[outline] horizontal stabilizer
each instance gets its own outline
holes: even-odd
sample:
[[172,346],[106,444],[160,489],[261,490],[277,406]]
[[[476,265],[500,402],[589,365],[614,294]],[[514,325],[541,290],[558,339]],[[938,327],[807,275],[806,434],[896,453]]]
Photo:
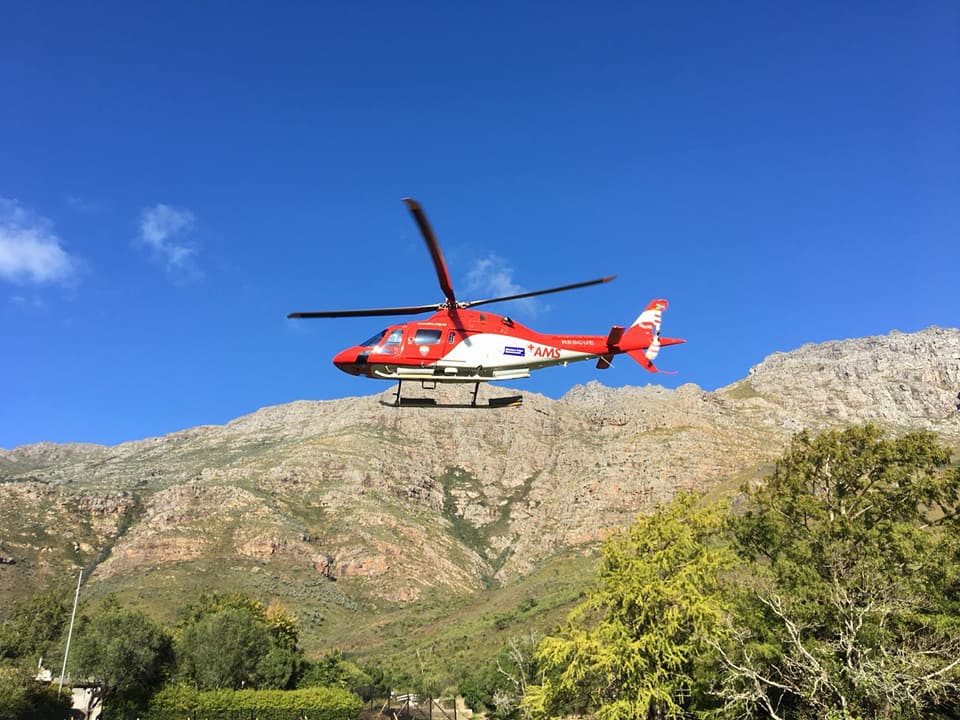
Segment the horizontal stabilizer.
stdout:
[[[616,349],[624,333],[624,327],[620,326],[612,326],[609,333],[606,341],[607,347],[612,350]],[[603,370],[612,367],[612,360],[615,353],[608,353],[598,357],[596,368]]]
[[625,329],[621,326],[612,326],[606,341],[608,347],[614,348],[619,343]]

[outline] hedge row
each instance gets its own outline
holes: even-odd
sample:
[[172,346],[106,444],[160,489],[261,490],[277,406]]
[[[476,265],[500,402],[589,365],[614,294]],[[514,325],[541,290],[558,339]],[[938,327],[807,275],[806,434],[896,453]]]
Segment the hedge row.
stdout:
[[362,701],[354,694],[346,689],[318,687],[287,691],[277,690],[239,690],[199,691],[186,687],[166,687],[152,698],[146,720],[233,720],[251,718],[262,720],[351,720],[357,718],[362,707]]

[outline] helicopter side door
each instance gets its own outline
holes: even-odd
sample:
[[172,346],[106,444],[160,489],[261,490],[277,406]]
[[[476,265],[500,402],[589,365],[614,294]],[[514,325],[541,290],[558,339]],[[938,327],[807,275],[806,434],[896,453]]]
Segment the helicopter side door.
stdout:
[[410,360],[419,360],[424,364],[432,364],[441,358],[444,352],[446,331],[444,327],[436,325],[429,326],[415,325],[409,329],[404,348],[404,357]]

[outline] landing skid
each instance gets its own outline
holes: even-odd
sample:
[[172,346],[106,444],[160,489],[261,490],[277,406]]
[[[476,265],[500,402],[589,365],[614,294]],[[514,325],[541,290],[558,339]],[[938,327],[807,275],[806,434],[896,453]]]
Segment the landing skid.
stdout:
[[[488,398],[486,406],[477,403],[480,382],[476,382],[469,404],[461,403],[439,403],[435,398],[421,397],[402,397],[402,380],[399,380],[394,399],[393,406],[398,407],[405,406],[428,407],[463,408],[497,408],[522,405],[523,395],[517,395],[493,398]],[[436,381],[428,385],[428,381],[421,381],[422,389],[436,389]]]
[[510,396],[495,398],[489,398],[488,403],[489,407],[494,408],[500,407],[517,406],[521,405],[523,401],[523,395],[513,395],[515,396]]

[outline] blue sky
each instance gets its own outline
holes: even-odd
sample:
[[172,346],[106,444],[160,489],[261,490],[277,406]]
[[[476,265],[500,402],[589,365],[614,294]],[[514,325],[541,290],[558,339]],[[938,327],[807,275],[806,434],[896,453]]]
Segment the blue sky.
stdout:
[[231,419],[269,404],[370,394],[390,386],[337,372],[329,358],[387,324],[377,319],[287,321],[288,311],[426,303],[441,299],[429,256],[400,198],[410,195],[422,202],[441,241],[459,297],[484,297],[503,288],[537,289],[617,273],[616,283],[491,309],[547,332],[606,333],[610,325],[630,323],[653,296],[671,300],[663,331],[689,343],[663,352],[659,364],[677,376],[652,376],[626,360],[601,374],[590,363],[545,370],[511,386],[556,397],[593,378],[610,385],[692,382],[710,390],[737,380],[769,353],[827,340],[959,324],[960,311],[960,5],[931,2],[439,3],[17,3],[4,7],[0,46],[0,448],[44,440],[115,443]]

